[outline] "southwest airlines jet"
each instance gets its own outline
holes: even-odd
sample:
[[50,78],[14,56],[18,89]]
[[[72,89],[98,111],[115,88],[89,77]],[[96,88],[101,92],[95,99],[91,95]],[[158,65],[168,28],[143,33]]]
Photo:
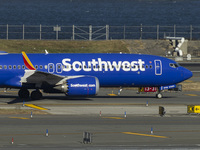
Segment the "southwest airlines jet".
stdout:
[[27,54],[23,51],[22,54],[9,54],[3,51],[0,55],[0,87],[9,88],[15,88],[19,89],[18,94],[20,98],[27,98],[30,96],[29,89],[36,89],[31,92],[31,99],[38,99],[42,98],[41,90],[46,93],[64,93],[68,96],[81,96],[96,95],[98,92],[100,87],[138,87],[156,91],[156,95],[158,98],[162,98],[161,90],[172,88],[176,86],[176,84],[192,77],[192,73],[188,70],[180,66],[174,61],[163,57],[150,55],[136,54]]

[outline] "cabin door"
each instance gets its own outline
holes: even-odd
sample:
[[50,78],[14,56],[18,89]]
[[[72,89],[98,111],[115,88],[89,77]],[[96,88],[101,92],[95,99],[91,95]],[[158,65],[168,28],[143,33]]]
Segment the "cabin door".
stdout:
[[162,75],[162,64],[161,60],[156,60],[154,61],[155,65],[155,75]]

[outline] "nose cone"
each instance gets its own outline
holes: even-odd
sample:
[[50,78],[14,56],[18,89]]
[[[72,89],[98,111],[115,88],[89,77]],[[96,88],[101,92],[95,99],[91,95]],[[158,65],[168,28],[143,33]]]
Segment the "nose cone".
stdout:
[[189,70],[184,68],[184,80],[186,80],[192,77],[193,75],[193,73]]

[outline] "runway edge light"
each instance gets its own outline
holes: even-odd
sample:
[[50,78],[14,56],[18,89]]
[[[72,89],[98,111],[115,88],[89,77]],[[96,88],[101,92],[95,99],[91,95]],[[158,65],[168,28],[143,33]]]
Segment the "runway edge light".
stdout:
[[151,127],[151,134],[153,134],[153,127]]
[[46,136],[47,138],[49,134],[48,133],[48,129],[46,129]]
[[126,119],[126,112],[125,110],[124,116]]

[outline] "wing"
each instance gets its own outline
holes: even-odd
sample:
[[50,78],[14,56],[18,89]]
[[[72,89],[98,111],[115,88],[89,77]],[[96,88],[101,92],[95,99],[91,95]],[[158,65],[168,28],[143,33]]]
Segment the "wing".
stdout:
[[64,76],[60,76],[53,74],[48,73],[35,70],[25,70],[25,74],[24,75],[21,79],[21,83],[28,83],[35,84],[33,83],[37,84],[42,83],[44,82],[47,83],[51,85],[55,85],[60,81],[65,78]]

